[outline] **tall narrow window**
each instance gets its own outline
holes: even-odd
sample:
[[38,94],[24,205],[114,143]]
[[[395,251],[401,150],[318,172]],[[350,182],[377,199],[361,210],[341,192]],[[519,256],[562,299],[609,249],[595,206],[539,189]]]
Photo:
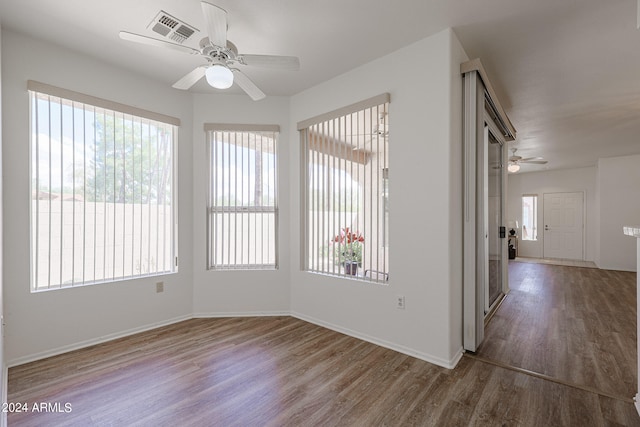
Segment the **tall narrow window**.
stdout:
[[537,241],[537,195],[522,195],[522,229],[521,236],[522,240]]
[[205,124],[207,134],[209,171],[208,234],[208,265],[210,269],[277,269],[278,232],[277,185],[277,136],[279,132],[279,126],[257,125],[223,125]]
[[177,268],[175,237],[174,147],[179,120],[35,82],[29,82],[31,135],[31,289],[35,291],[175,272]]
[[305,244],[304,269],[313,272],[377,282],[386,282],[389,277],[388,253],[389,249],[388,228],[389,209],[388,124],[388,93],[298,124],[304,146],[305,194],[303,212],[305,232]]

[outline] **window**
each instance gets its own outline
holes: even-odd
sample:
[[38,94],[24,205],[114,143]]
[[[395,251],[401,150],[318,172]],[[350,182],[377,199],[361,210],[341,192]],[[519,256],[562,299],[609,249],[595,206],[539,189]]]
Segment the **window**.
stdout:
[[307,271],[377,282],[387,282],[389,275],[388,267],[389,181],[388,154],[388,94],[384,94],[345,108],[298,124],[304,146],[304,167],[306,175],[303,187],[305,192],[303,211],[305,238],[303,268]]
[[278,225],[277,192],[277,159],[276,142],[280,127],[264,125],[220,125],[208,124],[204,126],[207,133],[209,175],[208,228],[208,268],[213,269],[277,269]]
[[59,288],[174,272],[177,268],[175,225],[174,148],[179,120],[35,82],[30,81],[31,171],[31,291]]
[[522,240],[537,241],[537,195],[522,195]]

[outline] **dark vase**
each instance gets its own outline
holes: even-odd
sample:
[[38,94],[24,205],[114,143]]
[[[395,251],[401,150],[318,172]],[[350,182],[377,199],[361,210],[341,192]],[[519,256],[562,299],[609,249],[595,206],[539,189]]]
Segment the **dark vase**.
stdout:
[[357,261],[345,261],[344,268],[345,266],[345,274],[354,276],[357,275],[358,263]]

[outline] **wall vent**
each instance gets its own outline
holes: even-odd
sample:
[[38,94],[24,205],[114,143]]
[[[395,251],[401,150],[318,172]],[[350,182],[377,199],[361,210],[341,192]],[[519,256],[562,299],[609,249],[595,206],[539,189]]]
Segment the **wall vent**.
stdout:
[[166,12],[161,10],[150,23],[147,28],[149,28],[156,33],[175,42],[182,44],[191,37],[194,33],[198,31],[196,28],[179,20]]

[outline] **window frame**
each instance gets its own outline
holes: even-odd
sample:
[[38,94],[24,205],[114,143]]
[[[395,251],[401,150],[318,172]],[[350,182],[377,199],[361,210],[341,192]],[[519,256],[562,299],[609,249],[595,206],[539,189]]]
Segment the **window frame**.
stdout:
[[[206,251],[206,269],[214,271],[230,271],[257,270],[266,271],[279,269],[279,194],[278,190],[279,184],[279,146],[280,126],[267,124],[228,124],[204,123],[207,158],[207,190],[206,235],[207,244]],[[251,206],[239,205],[214,205],[214,190],[213,186],[217,179],[214,175],[212,146],[214,142],[214,133],[226,133],[245,134],[241,139],[248,138],[252,135],[260,135],[271,140],[273,145],[273,181],[274,189],[272,206],[255,205]],[[219,254],[220,262],[215,262],[218,260],[216,227],[211,216],[222,213],[235,214],[273,214],[273,240],[268,242],[267,258],[271,258],[269,248],[273,248],[273,262],[249,263],[250,254],[247,254],[248,261],[237,263],[237,250],[234,243],[234,263],[231,262],[231,254]],[[264,228],[260,241],[265,242]],[[257,240],[257,235],[247,237],[250,241],[252,237]],[[223,262],[226,255],[229,262]],[[264,261],[263,251],[260,258]],[[244,180],[240,185],[244,188]]]
[[[161,276],[178,273],[178,150],[177,152],[180,120],[173,117],[104,99],[30,80],[26,83],[29,99],[29,154],[30,200],[37,191],[36,203],[30,202],[29,212],[30,242],[30,289],[31,293],[51,290],[64,289],[150,277]],[[118,259],[121,257],[126,258],[126,249],[117,250],[118,242],[125,246],[126,223],[121,224],[123,240],[119,242],[115,227],[117,223],[114,216],[113,244],[114,248],[113,252],[112,267],[113,274],[109,275],[105,274],[100,278],[96,278],[95,269],[98,262],[95,258],[99,247],[105,254],[109,245],[106,230],[103,235],[105,241],[100,244],[93,243],[93,261],[92,265],[94,269],[94,280],[90,280],[86,275],[87,261],[84,254],[87,250],[86,233],[86,206],[90,203],[94,203],[94,210],[98,204],[112,204],[115,216],[117,202],[123,206],[122,212],[125,220],[129,218],[126,206],[138,203],[125,200],[124,203],[106,200],[89,202],[84,200],[86,194],[86,186],[82,191],[82,203],[83,215],[81,225],[76,220],[76,214],[77,192],[74,176],[72,185],[73,197],[72,235],[75,235],[75,229],[80,227],[83,231],[83,242],[79,246],[72,236],[71,263],[72,279],[52,284],[50,275],[46,286],[40,286],[36,274],[38,268],[37,261],[40,254],[36,252],[39,242],[39,236],[35,234],[40,224],[33,223],[41,213],[39,209],[40,191],[40,184],[38,178],[39,170],[35,170],[34,158],[39,158],[41,154],[38,150],[39,136],[34,137],[34,133],[40,130],[39,124],[34,122],[38,116],[38,106],[33,104],[35,100],[44,97],[57,100],[60,107],[60,134],[55,137],[64,138],[62,131],[65,120],[71,120],[72,126],[72,149],[74,153],[72,164],[74,171],[81,165],[75,159],[76,141],[76,125],[74,121],[78,113],[76,109],[82,109],[82,124],[83,134],[79,137],[83,145],[82,149],[83,157],[81,166],[84,170],[87,166],[87,160],[86,153],[90,146],[86,140],[87,112],[93,111],[93,120],[97,120],[97,111],[100,110],[103,118],[114,117],[113,139],[117,132],[116,127],[116,121],[121,122],[123,139],[127,136],[124,132],[125,124],[130,122],[132,127],[137,123],[141,128],[145,123],[150,131],[151,126],[164,129],[170,133],[170,148],[164,153],[170,157],[166,160],[171,164],[168,170],[170,177],[166,182],[170,187],[170,206],[162,205],[169,218],[163,221],[163,245],[168,238],[168,247],[156,248],[156,254],[160,254],[159,250],[163,251],[162,270],[158,259],[154,262],[148,261],[146,266],[149,270],[154,265],[154,271],[135,274],[134,259],[132,257],[132,266],[130,274],[126,274],[127,269],[124,262],[120,270],[122,274],[115,274],[116,254]],[[77,280],[75,276],[76,272],[75,266],[76,260],[74,256],[76,249],[83,250],[82,267],[82,280]],[[63,276],[63,263],[68,262],[65,257],[69,256],[68,251],[62,251],[60,257],[60,277]],[[138,242],[142,255],[142,232],[140,228],[140,240],[131,239],[134,243],[130,251],[134,251],[135,242]],[[71,108],[70,117],[65,117],[63,111],[64,105]],[[49,125],[47,138],[54,140],[52,133],[53,128]],[[49,203],[53,200],[51,196],[53,189],[49,181]],[[61,183],[61,197],[68,192],[64,189],[65,183]],[[64,146],[60,144],[60,153],[64,152]],[[151,242],[149,238],[148,249],[151,250]],[[114,165],[114,173],[120,170]],[[66,231],[62,228],[58,231],[62,234]],[[49,229],[49,241],[53,229]],[[61,237],[61,242],[70,238]],[[62,205],[67,199],[60,199]],[[86,185],[86,175],[82,186]],[[53,114],[49,108],[46,113]],[[134,206],[132,215],[136,215]],[[156,246],[160,238],[156,237]],[[49,217],[52,214],[50,205]],[[47,167],[51,167],[51,159]],[[94,231],[97,224],[93,223]],[[156,206],[161,206],[156,200]],[[170,253],[163,252],[168,249]],[[141,219],[143,214],[140,210]],[[144,268],[140,265],[139,270]]]
[[[522,221],[521,233],[520,239],[523,241],[530,241],[534,242],[539,240],[538,237],[538,211],[539,207],[538,200],[538,194],[523,194],[521,197]],[[534,233],[533,238],[525,238],[525,232],[526,228],[525,219],[525,206],[524,206],[526,198],[533,198],[533,203],[532,212],[533,218],[530,220],[533,224],[533,231]]]
[[[302,271],[360,281],[383,284],[389,284],[388,194],[389,190],[388,120],[390,96],[387,92],[379,95],[297,123],[301,144],[301,252],[300,267]],[[363,176],[357,179],[358,184],[356,202],[361,198],[365,205],[355,213],[357,228],[345,230],[347,223],[352,228],[354,217],[352,210],[347,211],[347,205],[341,207],[341,203],[354,202],[352,185],[346,182],[348,173],[344,172],[345,178],[327,178],[329,182],[337,182],[345,187],[343,192],[335,192],[335,184],[323,195],[322,200],[310,201],[314,190],[310,185],[332,169],[334,176],[343,162],[345,167],[362,162]],[[340,246],[347,240],[363,236],[366,240],[356,249],[362,253],[356,256],[359,272],[353,275],[353,266],[347,267],[347,262],[342,263],[342,257],[346,251]],[[371,135],[373,149],[374,139],[379,144],[375,152],[359,151],[363,148],[358,141],[357,150],[353,150],[353,142],[364,135]],[[311,219],[311,211],[323,210],[335,203],[339,206],[328,218]],[[358,129],[355,133],[345,135],[345,142],[339,139],[341,127]],[[374,164],[368,165],[362,161],[368,157],[379,157]],[[315,176],[310,170],[320,168],[328,168]],[[352,118],[359,114],[364,114],[365,119],[361,122]],[[330,157],[319,165],[316,160],[324,155]],[[366,210],[376,211],[375,222],[371,213]],[[323,244],[325,237],[329,244],[326,248]],[[368,240],[371,242],[366,255]],[[370,126],[364,130],[359,127]],[[346,220],[349,215],[353,221]],[[354,248],[351,249],[353,260]],[[351,172],[355,166],[350,166]]]

